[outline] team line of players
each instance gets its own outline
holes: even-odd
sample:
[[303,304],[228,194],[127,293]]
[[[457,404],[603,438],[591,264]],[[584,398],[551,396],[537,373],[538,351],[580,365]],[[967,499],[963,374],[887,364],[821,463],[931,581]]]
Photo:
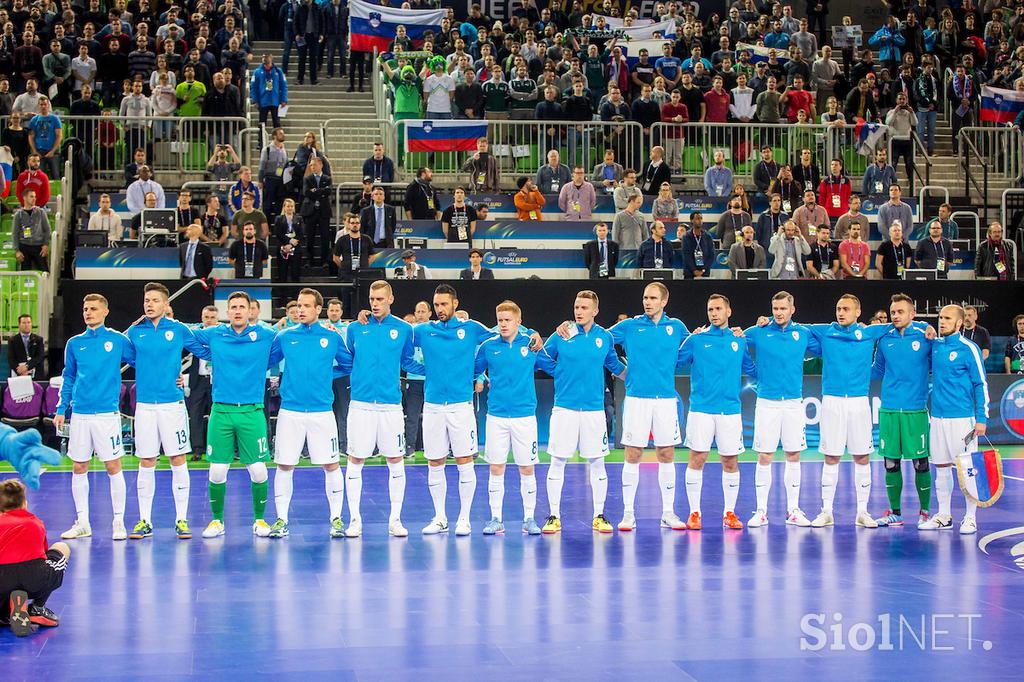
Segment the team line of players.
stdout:
[[[413,326],[390,314],[394,299],[389,283],[380,280],[369,287],[369,310],[344,329],[319,320],[324,301],[318,291],[304,288],[297,297],[299,324],[278,332],[249,322],[250,298],[242,291],[228,296],[228,323],[195,330],[167,317],[168,290],[158,283],[145,286],[144,317],[124,334],[104,327],[108,304],[101,295],[86,295],[82,307],[87,330],[67,342],[57,427],[71,407],[68,453],[73,461],[72,492],[78,517],[64,539],[90,536],[88,463],[94,454],[107,465],[114,516],[113,538],[124,539],[125,481],[121,470],[120,367],[124,361],[136,367],[135,448],[140,461],[138,481],[139,517],[131,538],[151,536],[156,462],[161,450],[170,458],[178,537],[187,538],[189,422],[179,381],[181,353],[189,351],[212,367],[213,404],[208,427],[209,495],[212,518],[202,537],[223,536],[227,473],[236,452],[250,475],[256,536],[287,537],[293,472],[305,444],[312,463],[324,468],[330,537],[359,537],[363,531],[360,507],[363,462],[376,452],[387,459],[390,502],[389,535],[407,537],[401,516],[406,480],[400,371],[424,375],[423,437],[434,516],[421,532],[428,535],[448,532],[446,458],[455,455],[460,506],[455,535],[471,534],[470,511],[477,484],[473,462],[477,452],[476,419],[472,403],[474,378],[486,372],[490,382],[485,430],[490,515],[483,534],[503,534],[504,472],[510,451],[519,470],[524,534],[559,533],[561,494],[566,462],[577,452],[589,462],[595,532],[613,532],[604,512],[608,483],[604,460],[609,450],[604,411],[604,369],[626,382],[621,441],[624,445],[622,533],[636,530],[635,501],[643,449],[654,440],[663,507],[662,528],[700,530],[703,468],[713,444],[721,455],[725,528],[743,529],[735,511],[739,488],[738,456],[744,451],[740,399],[744,374],[757,384],[754,432],[756,508],[748,526],[766,526],[772,456],[781,447],[785,453],[786,524],[799,526],[830,527],[841,455],[853,455],[858,527],[901,525],[902,459],[913,459],[921,509],[917,527],[928,530],[952,528],[953,458],[976,445],[988,418],[988,391],[979,348],[960,334],[965,310],[947,305],[939,314],[938,332],[915,320],[914,301],[903,294],[892,296],[890,325],[862,325],[859,300],[848,293],[839,299],[833,324],[802,325],[794,322],[794,297],[781,291],[771,298],[772,314],[745,331],[731,326],[729,299],[716,293],[707,300],[708,324],[691,334],[682,322],[665,314],[669,291],[661,282],[644,289],[642,314],[605,329],[595,323],[600,301],[592,290],[577,293],[573,321],[567,321],[541,346],[539,334],[523,327],[520,308],[509,300],[497,305],[495,328],[456,316],[459,300],[451,285],[438,285],[432,300],[437,320]],[[800,458],[804,440],[803,361],[809,355],[823,359],[820,431],[822,510],[812,522],[799,508]],[[554,376],[547,485],[550,513],[542,529],[535,520],[538,451],[534,373],[538,369]],[[869,385],[873,375],[881,377],[880,438],[890,509],[877,521],[868,513],[873,445]],[[690,512],[685,523],[675,512],[675,447],[681,443],[675,370],[691,365],[685,485]],[[270,452],[264,408],[264,378],[268,367],[284,361],[274,453],[276,522],[265,522]],[[347,468],[340,469],[332,380],[351,373]],[[976,532],[975,506],[968,500],[960,532]],[[938,513],[930,516],[930,460],[934,465]],[[350,518],[347,528],[341,520],[346,492]],[[623,348],[626,365],[617,356],[615,346]]]

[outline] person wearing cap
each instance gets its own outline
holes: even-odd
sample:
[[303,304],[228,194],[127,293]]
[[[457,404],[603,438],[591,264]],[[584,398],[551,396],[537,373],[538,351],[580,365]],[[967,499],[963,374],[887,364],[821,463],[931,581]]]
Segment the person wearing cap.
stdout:
[[432,279],[432,275],[426,266],[419,265],[416,261],[416,252],[411,249],[407,249],[402,252],[403,265],[400,269],[402,279]]
[[480,249],[474,248],[469,250],[470,267],[462,270],[460,273],[460,280],[491,280],[495,279],[494,274],[492,270],[481,265],[483,258],[483,254]]

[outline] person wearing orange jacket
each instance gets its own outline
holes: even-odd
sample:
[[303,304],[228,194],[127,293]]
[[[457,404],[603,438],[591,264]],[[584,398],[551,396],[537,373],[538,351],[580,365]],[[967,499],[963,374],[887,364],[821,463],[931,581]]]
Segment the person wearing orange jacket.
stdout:
[[545,204],[545,198],[536,187],[530,178],[524,176],[517,179],[517,186],[519,190],[514,196],[514,201],[517,211],[517,218],[520,220],[542,220],[542,209]]

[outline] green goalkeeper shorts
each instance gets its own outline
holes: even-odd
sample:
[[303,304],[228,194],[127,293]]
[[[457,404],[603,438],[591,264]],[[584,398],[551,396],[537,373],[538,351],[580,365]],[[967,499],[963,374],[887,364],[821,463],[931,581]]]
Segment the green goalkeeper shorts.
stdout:
[[893,459],[915,459],[928,456],[929,416],[927,410],[907,411],[880,409],[879,420],[880,453],[883,457]]
[[234,460],[236,448],[242,464],[247,466],[259,462],[266,462],[269,458],[268,435],[265,415],[263,405],[234,405],[213,403],[208,424],[207,444],[207,459],[210,463],[231,464]]

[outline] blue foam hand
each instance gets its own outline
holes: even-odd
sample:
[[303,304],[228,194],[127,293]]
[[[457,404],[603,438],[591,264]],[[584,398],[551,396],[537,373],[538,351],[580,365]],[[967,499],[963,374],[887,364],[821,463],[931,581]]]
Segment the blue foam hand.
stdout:
[[27,485],[33,489],[38,489],[42,465],[56,465],[60,463],[61,459],[59,452],[42,444],[41,437],[38,431],[34,429],[19,432],[4,424],[0,428],[0,458],[9,461]]

